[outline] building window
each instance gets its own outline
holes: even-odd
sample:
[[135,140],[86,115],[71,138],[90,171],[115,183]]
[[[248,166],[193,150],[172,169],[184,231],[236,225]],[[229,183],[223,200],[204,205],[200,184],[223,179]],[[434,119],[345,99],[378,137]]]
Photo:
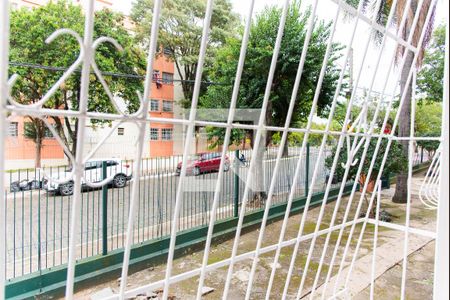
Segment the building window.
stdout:
[[153,73],[153,81],[158,81],[159,79],[159,72],[158,70],[154,70]]
[[172,112],[173,110],[173,101],[169,101],[163,100],[163,111],[166,112]]
[[158,89],[162,87],[161,79],[159,73],[159,71],[158,70],[154,70],[153,73],[152,77],[152,81],[155,82],[156,86]]
[[173,129],[171,128],[163,128],[162,131],[162,140],[167,140],[165,141],[172,140],[173,136]]
[[159,129],[157,128],[150,128],[150,140],[158,140],[159,138]]
[[47,127],[45,127],[44,130],[44,137],[47,138],[54,138],[54,136],[50,129]]
[[172,55],[173,52],[172,51],[170,48],[164,47],[163,52],[165,55]]
[[151,101],[150,99],[150,110],[153,111],[159,111],[159,100],[152,99]]
[[117,135],[123,136],[124,134],[124,128],[120,128],[119,126],[117,133],[119,134]]
[[18,135],[18,122],[11,122],[9,123],[8,132],[8,136],[10,136],[17,137]]
[[163,72],[162,75],[162,82],[165,84],[173,84],[173,75],[174,74],[170,73]]

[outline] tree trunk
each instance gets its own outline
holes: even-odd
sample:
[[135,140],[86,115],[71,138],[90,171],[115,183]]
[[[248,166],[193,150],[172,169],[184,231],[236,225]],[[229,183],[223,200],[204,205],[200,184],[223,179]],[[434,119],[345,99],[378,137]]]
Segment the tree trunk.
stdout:
[[[410,135],[411,121],[411,111],[412,89],[412,79],[407,87],[406,82],[411,68],[413,63],[413,54],[408,51],[405,63],[401,75],[400,85],[401,87],[402,95],[406,93],[405,97],[404,102],[400,110],[398,133],[398,137],[406,137]],[[408,179],[408,170],[402,170],[397,176],[396,189],[392,201],[396,203],[406,203],[408,191],[407,187]],[[409,140],[401,140],[400,142],[402,146],[404,155],[408,158],[409,150]]]
[[[255,147],[255,135],[256,131],[252,131],[252,136],[251,140],[253,151],[252,155],[255,155],[256,164],[252,174],[253,182],[251,182],[254,192],[255,192],[252,201],[261,207],[263,207],[267,198],[266,186],[265,185],[264,162],[264,156],[266,152],[267,147],[271,144],[272,140],[271,132],[266,131],[262,133],[259,146],[257,151],[254,151]],[[273,110],[271,101],[269,101],[266,111],[265,120],[265,125],[270,126],[273,124],[272,115]]]
[[264,177],[264,166],[263,168],[265,149],[265,140],[263,136],[260,141],[259,147],[257,147],[257,151],[255,151],[256,146],[255,142],[252,137],[253,153],[255,161],[255,166],[252,173],[252,181],[249,183],[252,188],[253,192],[253,196],[251,200],[252,204],[258,206],[263,206],[267,197],[267,194],[265,190]]
[[42,144],[42,140],[40,136],[37,136],[35,142],[35,168],[40,168],[41,166],[41,156]]
[[287,140],[286,143],[285,143],[283,148],[282,157],[288,157],[289,155],[289,143]]

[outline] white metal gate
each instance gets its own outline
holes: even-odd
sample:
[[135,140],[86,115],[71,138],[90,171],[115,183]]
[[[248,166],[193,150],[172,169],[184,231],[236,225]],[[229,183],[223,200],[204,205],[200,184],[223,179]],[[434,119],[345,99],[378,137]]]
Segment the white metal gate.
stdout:
[[[189,120],[156,118],[148,116],[148,110],[154,59],[157,48],[159,21],[163,0],[155,0],[154,5],[144,94],[141,98],[141,106],[137,113],[128,115],[120,110],[112,96],[109,97],[119,114],[107,114],[87,111],[89,76],[92,69],[100,80],[102,75],[95,65],[95,49],[101,42],[108,42],[119,48],[117,42],[105,36],[93,41],[94,1],[90,0],[86,7],[85,36],[81,37],[69,29],[56,30],[48,39],[49,43],[59,35],[69,34],[78,39],[80,50],[78,59],[49,90],[44,98],[32,105],[21,105],[11,97],[9,91],[14,82],[14,76],[8,79],[9,17],[8,0],[0,0],[0,31],[2,35],[0,45],[0,141],[5,141],[6,121],[7,113],[13,112],[19,115],[75,117],[79,119],[77,155],[70,158],[74,167],[70,179],[74,179],[74,186],[80,187],[85,163],[89,156],[83,156],[82,152],[87,118],[101,119],[135,123],[140,131],[135,162],[141,162],[145,130],[150,122],[184,124],[187,128],[183,162],[187,160],[196,125],[210,125],[226,128],[224,144],[228,144],[232,128],[256,129],[256,148],[265,130],[282,132],[281,145],[277,154],[273,178],[278,176],[282,150],[289,132],[304,132],[303,144],[299,157],[303,157],[310,132],[323,134],[323,139],[318,155],[322,156],[328,135],[338,136],[338,150],[346,143],[350,146],[350,137],[355,137],[349,151],[345,179],[351,164],[358,167],[357,178],[361,175],[362,161],[351,161],[358,150],[366,156],[370,140],[377,139],[377,147],[367,177],[371,172],[377,155],[383,155],[383,166],[388,158],[389,151],[378,153],[382,139],[388,139],[388,148],[393,140],[408,140],[410,146],[409,169],[409,186],[412,180],[413,142],[424,138],[415,136],[413,125],[409,137],[396,137],[394,133],[399,119],[399,113],[395,118],[392,133],[384,133],[395,97],[387,95],[385,104],[387,108],[380,133],[375,133],[376,121],[382,101],[365,103],[376,107],[374,116],[369,121],[363,112],[356,123],[350,124],[350,114],[362,69],[357,71],[352,95],[342,131],[332,131],[331,126],[352,45],[359,24],[365,24],[382,35],[381,45],[375,57],[367,57],[370,38],[368,33],[363,58],[375,62],[375,68],[369,92],[371,94],[377,71],[386,74],[382,94],[395,95],[400,92],[397,84],[393,90],[386,90],[389,81],[399,82],[399,77],[391,79],[391,70],[395,63],[395,48],[390,55],[389,70],[378,70],[386,42],[391,41],[407,49],[398,63],[401,70],[406,60],[406,53],[411,52],[414,57],[414,65],[418,58],[421,46],[426,36],[425,30],[419,33],[420,37],[417,46],[412,43],[413,33],[405,39],[388,28],[401,1],[393,0],[385,28],[377,23],[374,16],[368,17],[362,13],[363,1],[355,8],[342,0],[332,0],[337,6],[331,35],[323,61],[308,122],[305,128],[291,128],[290,122],[313,29],[318,0],[313,1],[312,11],[292,93],[289,111],[284,127],[266,126],[264,122],[290,0],[282,0],[283,7],[259,120],[256,126],[233,123],[241,76],[243,71],[255,0],[248,1],[248,11],[227,122],[216,122],[198,121],[196,114],[214,0],[208,0],[205,14],[202,37]],[[138,194],[136,180],[132,184],[132,195],[127,230],[126,244],[119,293],[107,299],[124,299],[158,288],[163,288],[163,299],[167,299],[170,285],[190,278],[199,277],[196,299],[200,299],[205,279],[209,272],[219,268],[228,268],[222,299],[228,299],[233,271],[237,262],[248,259],[253,260],[245,298],[250,299],[260,255],[272,252],[274,259],[265,298],[287,298],[287,288],[293,275],[296,255],[306,240],[310,246],[296,299],[301,297],[317,237],[327,235],[317,272],[321,271],[325,253],[329,247],[334,248],[330,269],[338,268],[337,277],[346,278],[341,285],[331,283],[331,269],[327,274],[325,282],[319,283],[319,277],[315,276],[310,298],[329,297],[334,298],[345,295],[366,225],[375,223],[376,231],[374,242],[376,246],[378,226],[390,226],[378,220],[378,212],[374,218],[369,217],[369,211],[378,193],[370,194],[369,210],[364,211],[362,207],[368,186],[367,180],[361,194],[357,194],[357,180],[355,180],[350,197],[357,205],[356,217],[352,219],[347,206],[343,220],[336,219],[337,209],[342,198],[344,185],[340,189],[330,226],[324,229],[320,226],[326,207],[326,201],[322,202],[316,228],[312,234],[303,233],[313,191],[309,192],[296,239],[284,240],[289,214],[285,214],[279,240],[268,246],[262,245],[276,180],[271,181],[257,244],[254,250],[238,254],[239,243],[249,193],[244,193],[231,256],[215,263],[207,264],[213,233],[213,225],[209,226],[201,267],[173,276],[172,270],[181,204],[183,200],[183,183],[186,179],[186,164],[183,163],[172,220],[170,245],[166,267],[165,279],[132,289],[127,289],[128,272],[134,218]],[[405,224],[390,228],[404,232],[403,269],[401,287],[401,300],[405,297],[408,240],[414,234],[436,237],[434,299],[448,299],[449,249],[449,186],[449,158],[448,23],[448,1],[444,1],[447,6],[447,18],[445,76],[443,121],[440,157],[440,180],[439,197],[435,197],[438,208],[437,232],[420,231],[409,227],[411,196],[409,192]],[[339,18],[343,14],[353,15],[352,26],[332,107],[324,130],[312,130],[311,126],[316,112],[319,95]],[[59,87],[61,83],[79,67],[81,68],[81,99],[79,109],[75,111],[47,109],[41,107]],[[65,295],[70,300],[73,296],[76,251],[75,238],[77,234],[80,209],[81,189],[76,188],[72,206],[67,283]],[[277,264],[282,248],[293,246],[294,251],[282,295],[270,295],[277,269]],[[408,0],[404,5],[398,32],[402,31],[408,18],[412,23],[411,28],[416,28],[420,16],[425,14],[425,25],[432,19],[432,10],[424,12],[427,1],[432,8],[438,0],[418,0],[416,12],[411,10],[412,1]],[[224,146],[213,204],[210,211],[215,212],[219,201],[220,179],[224,173],[224,158],[227,150]],[[330,189],[339,153],[335,157],[325,192],[325,200]],[[0,181],[4,183],[4,147],[0,147]],[[346,244],[340,245],[344,228],[350,228],[350,235]],[[348,273],[343,272],[343,262],[348,255],[352,260]],[[303,161],[298,159],[293,186],[298,179]],[[4,295],[5,274],[0,272],[0,295]],[[5,266],[5,243],[0,252],[0,266]],[[377,256],[373,250],[372,273],[372,286],[375,279],[374,274]],[[0,220],[5,220],[5,201],[1,200]],[[415,81],[415,68],[411,68],[407,82]],[[0,237],[6,237],[5,222],[0,223]],[[317,178],[318,166],[316,164],[311,183],[313,187]],[[291,191],[287,205],[287,212],[291,207],[294,192]],[[133,174],[140,174],[141,164],[135,163]],[[361,225],[362,229],[358,237],[352,237],[356,227]],[[335,245],[329,240],[332,233],[339,234]],[[209,224],[215,224],[216,213],[210,213]],[[412,100],[412,123],[414,126],[415,104]],[[351,240],[357,243],[354,251],[349,251]],[[49,126],[57,140],[63,145],[53,127]],[[371,4],[378,8],[383,0],[376,0]],[[405,98],[405,94],[400,94],[400,108]],[[251,160],[249,169],[255,168],[255,159]],[[4,184],[0,184],[0,195],[4,195]],[[342,259],[337,259],[337,252],[343,250]],[[376,182],[379,189],[381,171]],[[106,92],[109,87],[103,82]],[[253,173],[249,172],[248,183]],[[107,140],[107,135],[99,144]],[[247,182],[246,191],[250,188]]]

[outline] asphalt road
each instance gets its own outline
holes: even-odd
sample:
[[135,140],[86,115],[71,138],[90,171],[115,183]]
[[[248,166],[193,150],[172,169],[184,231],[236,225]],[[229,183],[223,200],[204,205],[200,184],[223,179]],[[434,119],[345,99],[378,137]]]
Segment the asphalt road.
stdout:
[[[54,266],[67,262],[72,196],[63,196],[41,190],[11,193],[7,194],[7,277],[9,278]],[[180,178],[172,172],[168,171],[162,174],[142,176],[139,181],[138,205],[135,221],[134,244],[169,234],[170,223],[175,205],[176,192]],[[209,212],[213,199],[218,174],[214,172],[186,178],[185,187],[181,202],[179,231],[208,223]],[[78,224],[78,258],[86,257],[102,253],[102,230],[103,202],[101,189],[92,189],[82,193],[82,210]],[[106,201],[107,221],[108,250],[124,247],[131,193],[131,183],[123,188],[109,188]],[[231,217],[233,213],[235,182],[239,182],[239,198],[241,202],[245,186],[245,181],[248,176],[248,168],[239,168],[239,180],[236,179],[235,167],[225,173],[221,184],[219,205],[220,209],[217,213],[217,219]],[[296,164],[298,157],[291,157],[282,161],[276,183],[273,203],[285,201],[291,188]],[[265,186],[268,190],[275,163],[272,159],[264,162]],[[296,196],[302,196],[304,192],[305,170],[303,165],[296,189]],[[320,164],[321,170],[316,187],[317,191],[322,189],[325,177],[325,171],[322,160]],[[259,208],[264,204],[249,201],[248,210]],[[314,166],[315,162],[313,154],[309,165]],[[308,177],[312,177],[313,166]]]

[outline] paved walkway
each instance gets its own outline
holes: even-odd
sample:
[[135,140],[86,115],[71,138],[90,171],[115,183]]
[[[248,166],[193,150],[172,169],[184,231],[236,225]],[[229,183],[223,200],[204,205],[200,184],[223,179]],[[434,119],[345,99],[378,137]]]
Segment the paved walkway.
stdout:
[[[375,290],[375,299],[399,299],[401,282],[404,233],[380,226],[378,238]],[[407,279],[407,299],[432,299],[432,278],[434,247],[433,239],[410,233],[409,237]],[[341,298],[369,299],[374,226],[369,224],[365,232],[354,270],[350,279],[347,291]],[[417,196],[422,177],[414,177],[414,185],[411,210],[411,227],[415,229],[434,231],[435,223],[435,212],[424,209]],[[250,299],[263,299],[266,293],[268,280],[273,262],[274,251],[260,256]],[[243,299],[247,286],[252,258],[235,263],[231,289],[227,299]],[[291,259],[293,247],[285,247],[281,253],[274,284],[271,293],[271,299],[280,299]],[[306,257],[310,248],[310,241],[303,241],[300,246],[288,292],[288,299],[295,298],[305,266]],[[164,279],[165,265],[159,265],[130,275],[128,288],[130,289]],[[206,274],[205,286],[214,289],[203,299],[221,299],[228,267],[223,267]],[[316,242],[302,295],[307,299],[315,278],[324,245],[325,236],[320,236]],[[391,224],[405,225],[405,204],[393,204],[390,199],[395,189],[383,190],[381,207],[394,216]],[[172,285],[169,293],[179,299],[195,299],[198,280],[197,276]],[[172,275],[179,274],[200,267],[203,254],[203,250],[174,260]],[[212,246],[209,258],[209,264],[228,258],[234,241],[229,240]],[[112,280],[78,292],[75,298],[82,299],[89,299],[91,295],[106,289],[112,292],[118,292],[119,285],[117,280]],[[326,251],[325,262],[319,275],[319,288],[316,292],[314,299],[322,292],[321,287],[330,268],[331,255],[337,241],[337,234],[333,233],[330,239],[330,245]],[[242,235],[239,246],[239,254],[254,250],[259,232],[258,229]],[[263,246],[271,245],[278,240],[282,222],[278,221],[267,226]],[[296,237],[302,214],[289,218],[285,241]],[[307,212],[305,228],[305,235],[314,231],[319,211],[318,207]],[[361,228],[359,224],[351,241],[350,253],[344,261],[343,274],[347,272]],[[336,202],[327,204],[321,229],[328,228]],[[347,228],[343,233],[343,241],[339,246],[336,262],[341,262],[343,246],[348,239],[349,231]],[[348,198],[344,198],[338,209],[338,224],[342,222],[343,213],[348,202]],[[338,268],[335,264],[332,270],[332,281],[327,290],[332,289]],[[351,203],[350,218],[354,217],[356,205]],[[354,198],[359,200],[359,194]]]

